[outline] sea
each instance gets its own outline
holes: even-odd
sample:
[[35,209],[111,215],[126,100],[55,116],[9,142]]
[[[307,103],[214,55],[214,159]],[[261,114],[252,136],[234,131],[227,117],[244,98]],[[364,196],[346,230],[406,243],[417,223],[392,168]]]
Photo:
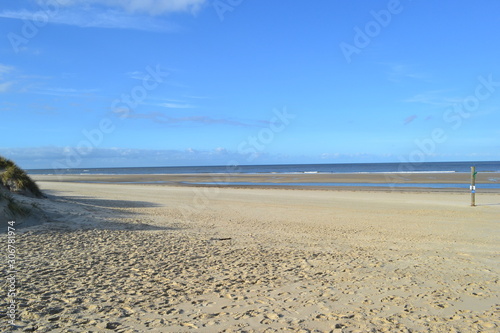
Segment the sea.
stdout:
[[221,174],[225,173],[260,174],[326,173],[437,173],[470,172],[471,166],[475,166],[478,172],[500,173],[500,161],[487,162],[481,161],[479,162],[438,162],[416,163],[349,163],[327,164],[294,164],[272,165],[236,165],[214,166],[177,166],[155,167],[131,167],[109,168],[83,168],[61,169],[35,169],[27,170],[28,174],[39,175],[58,175],[62,174],[75,175],[114,175],[143,174],[147,175],[156,174],[197,174],[204,173]]

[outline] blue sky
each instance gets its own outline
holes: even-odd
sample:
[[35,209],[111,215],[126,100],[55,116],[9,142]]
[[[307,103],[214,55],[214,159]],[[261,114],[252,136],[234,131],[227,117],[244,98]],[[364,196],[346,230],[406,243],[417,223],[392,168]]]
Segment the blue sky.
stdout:
[[360,1],[272,2],[260,0],[160,0],[156,1],[82,0],[7,0],[0,6],[0,152],[26,168],[203,165],[309,163],[402,162],[500,160],[500,47],[497,36],[500,29],[500,2],[493,0],[466,1],[460,0],[427,1],[421,0]]

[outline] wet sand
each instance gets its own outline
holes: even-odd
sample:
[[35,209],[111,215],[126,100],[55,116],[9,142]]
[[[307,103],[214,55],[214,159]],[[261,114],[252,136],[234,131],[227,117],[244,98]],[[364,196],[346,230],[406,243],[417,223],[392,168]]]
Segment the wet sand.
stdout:
[[[385,188],[395,191],[403,189],[408,190],[419,191],[426,186],[418,187],[411,187],[415,184],[459,184],[456,190],[469,191],[470,174],[464,173],[361,173],[330,174],[299,173],[295,174],[168,174],[144,175],[33,175],[34,179],[44,181],[113,183],[143,183],[147,184],[162,183],[179,186],[223,186],[242,187],[231,183],[245,183],[244,187],[265,188],[276,188],[285,184],[291,188],[304,188],[303,183],[307,183],[307,188],[340,188],[354,190],[362,190],[382,184],[388,184]],[[480,173],[476,176],[479,190],[482,184],[500,184],[500,173]],[[500,189],[494,189],[482,188],[486,192],[500,192]],[[450,191],[447,187],[441,191]]]
[[[17,235],[19,254],[19,331],[36,327],[36,332],[104,331],[129,332],[369,332],[498,332],[500,325],[499,245],[500,193],[477,193],[477,207],[470,207],[469,193],[365,191],[341,190],[333,191],[199,187],[129,184],[97,184],[47,181],[49,176],[37,176],[38,184],[50,195],[50,199],[38,201],[51,223],[26,229]],[[135,181],[143,176],[126,177],[127,181]],[[6,318],[2,316],[2,329],[6,328]]]

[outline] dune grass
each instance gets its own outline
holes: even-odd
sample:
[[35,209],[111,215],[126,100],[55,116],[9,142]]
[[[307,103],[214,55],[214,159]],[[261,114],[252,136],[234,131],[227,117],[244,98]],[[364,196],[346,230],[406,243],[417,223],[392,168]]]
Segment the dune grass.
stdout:
[[36,183],[27,175],[25,171],[18,167],[14,162],[10,160],[0,156],[0,167],[1,183],[4,187],[13,192],[19,192],[32,195],[39,198],[44,197],[43,193],[41,191]]

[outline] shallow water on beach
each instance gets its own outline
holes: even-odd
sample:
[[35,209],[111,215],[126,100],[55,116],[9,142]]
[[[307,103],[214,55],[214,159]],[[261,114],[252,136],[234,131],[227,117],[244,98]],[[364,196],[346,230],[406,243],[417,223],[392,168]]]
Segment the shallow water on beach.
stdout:
[[135,167],[113,168],[89,168],[67,169],[49,169],[27,170],[31,174],[49,174],[96,175],[100,174],[109,175],[140,174],[193,174],[206,173],[257,174],[274,173],[278,174],[303,173],[393,173],[418,173],[431,172],[435,173],[450,172],[470,172],[470,167],[475,165],[477,172],[487,172],[500,173],[500,161],[494,161],[492,162],[439,162],[417,163],[354,163],[332,164],[298,164],[276,165],[236,165],[214,166],[181,166],[159,167]]
[[[279,186],[316,186],[347,187],[383,187],[390,188],[394,187],[401,188],[407,187],[418,188],[462,188],[469,189],[469,185],[461,184],[439,183],[329,183],[331,182],[321,183],[308,182],[302,183],[291,183],[251,182],[210,182],[190,183],[184,182],[185,184],[202,185],[238,186]],[[481,188],[500,189],[500,184],[487,183],[489,184],[481,184]]]

